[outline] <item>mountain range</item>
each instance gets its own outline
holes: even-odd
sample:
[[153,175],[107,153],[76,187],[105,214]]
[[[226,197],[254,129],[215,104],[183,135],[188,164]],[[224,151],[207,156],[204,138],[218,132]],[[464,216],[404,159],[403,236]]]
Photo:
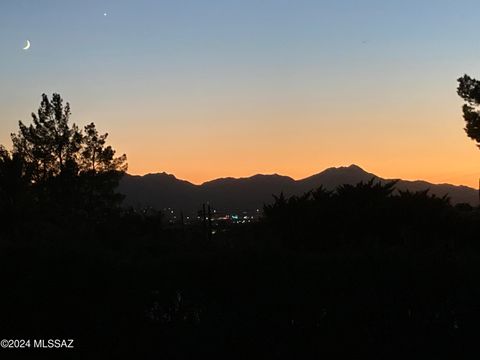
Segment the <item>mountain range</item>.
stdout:
[[[268,175],[260,174],[245,178],[220,178],[197,185],[178,179],[173,175],[165,173],[148,174],[142,176],[126,174],[121,181],[119,187],[119,192],[126,195],[125,202],[128,206],[141,207],[150,207],[157,209],[173,208],[188,213],[193,213],[200,209],[203,203],[210,203],[214,208],[224,212],[231,211],[251,211],[262,208],[264,204],[273,201],[273,195],[277,195],[283,192],[286,196],[299,195],[322,186],[332,191],[338,186],[344,184],[355,184],[373,179],[383,182],[393,179],[385,179],[364,170],[355,164],[347,167],[335,167],[329,168],[315,175],[299,180],[295,180],[290,177],[276,174]],[[410,181],[398,179],[396,188],[400,190],[420,191],[429,189],[429,193],[438,196],[447,195],[453,204],[460,203],[478,204],[479,199],[477,190],[466,186],[460,186],[448,184],[434,184],[423,181]]]

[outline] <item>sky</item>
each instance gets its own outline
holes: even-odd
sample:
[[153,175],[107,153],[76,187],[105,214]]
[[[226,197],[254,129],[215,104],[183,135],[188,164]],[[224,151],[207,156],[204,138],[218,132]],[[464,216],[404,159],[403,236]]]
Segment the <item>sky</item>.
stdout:
[[[0,143],[10,147],[10,133],[18,131],[18,120],[30,123],[30,113],[38,108],[42,93],[60,93],[72,106],[72,121],[82,126],[94,121],[100,131],[109,133],[109,141],[120,153],[127,153],[130,173],[141,174],[165,171],[197,184],[219,177],[244,177],[259,173],[277,173],[299,179],[319,172],[328,167],[356,164],[368,171],[387,178],[421,179],[437,183],[465,184],[476,187],[480,176],[480,151],[464,132],[460,98],[456,94],[456,79],[465,73],[480,78],[480,41],[478,37],[479,1],[459,0],[289,0],[1,0],[0,5]],[[30,49],[22,50],[28,39],[31,43]]]

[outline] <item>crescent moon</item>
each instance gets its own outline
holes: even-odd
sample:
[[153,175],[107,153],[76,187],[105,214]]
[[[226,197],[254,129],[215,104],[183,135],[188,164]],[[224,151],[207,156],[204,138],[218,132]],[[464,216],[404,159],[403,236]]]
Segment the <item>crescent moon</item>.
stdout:
[[23,46],[23,50],[27,50],[29,49],[31,45],[29,40],[26,40],[26,44],[24,48]]

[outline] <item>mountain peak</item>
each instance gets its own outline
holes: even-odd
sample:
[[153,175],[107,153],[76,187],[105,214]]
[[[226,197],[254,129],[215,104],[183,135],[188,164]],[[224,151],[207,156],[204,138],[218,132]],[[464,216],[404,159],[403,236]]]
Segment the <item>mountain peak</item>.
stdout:
[[331,167],[326,169],[319,173],[332,172],[337,172],[342,171],[340,172],[350,171],[354,171],[358,172],[367,173],[364,169],[359,166],[355,164],[352,164],[348,166]]
[[352,164],[347,167],[349,169],[356,170],[365,171],[364,169],[359,166],[355,164]]
[[[282,192],[287,196],[303,194],[322,186],[329,190],[333,190],[341,185],[348,184],[353,185],[375,179],[382,182],[387,180],[366,171],[356,164],[351,164],[348,166],[332,167],[312,176],[297,181],[289,177],[276,174],[257,174],[249,177],[239,178],[229,177],[208,181],[200,185],[195,185],[184,180],[179,180],[173,175],[164,172],[142,176],[125,176],[120,183],[119,191],[127,196],[126,203],[148,205],[158,209],[169,207],[190,212],[198,210],[201,204],[209,202],[217,209],[243,211],[261,208],[263,204],[270,203],[273,195],[277,195]],[[447,194],[451,199],[453,203],[478,203],[478,194],[476,190],[468,187],[444,184],[436,185],[421,181],[408,181],[400,180],[395,187],[400,190],[420,191],[430,188],[430,193],[440,197]]]

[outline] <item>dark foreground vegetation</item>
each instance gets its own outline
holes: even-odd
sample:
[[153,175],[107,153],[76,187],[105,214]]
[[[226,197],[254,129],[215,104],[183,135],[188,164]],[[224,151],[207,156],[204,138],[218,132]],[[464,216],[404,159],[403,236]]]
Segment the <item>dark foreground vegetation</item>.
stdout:
[[[31,127],[21,126],[12,151],[0,150],[0,272],[2,276],[2,293],[0,297],[0,339],[75,339],[75,350],[62,350],[71,357],[90,358],[134,355],[138,358],[202,358],[206,355],[227,358],[305,358],[312,355],[377,355],[387,359],[412,355],[462,357],[477,352],[480,317],[480,244],[478,240],[480,211],[468,205],[450,206],[448,199],[432,197],[426,193],[402,193],[394,190],[394,184],[361,183],[355,186],[343,185],[332,193],[321,188],[301,196],[287,199],[280,194],[265,206],[263,218],[257,223],[223,226],[211,236],[206,235],[204,224],[164,224],[161,213],[129,210],[121,207],[121,196],[114,191],[126,166],[124,157],[116,158],[114,150],[105,145],[106,135],[99,136],[92,123],[82,131],[68,124],[69,109],[63,107],[60,97],[55,97],[51,102],[45,97]],[[41,350],[42,354],[51,356],[53,350]]]
[[100,220],[66,213],[54,213],[41,209],[2,226],[1,256],[2,292],[0,318],[2,338],[77,338],[75,354],[154,354],[166,358],[221,354],[230,357],[251,355],[296,357],[317,354],[377,354],[388,356],[418,353],[459,356],[475,349],[480,318],[479,254],[478,229],[480,214],[476,208],[450,206],[447,201],[422,194],[391,195],[389,187],[372,184],[360,184],[354,187],[344,186],[333,195],[320,190],[301,198],[279,199],[265,209],[265,216],[260,223],[232,226],[206,240],[202,225],[162,227],[160,217],[124,211],[113,212]]

